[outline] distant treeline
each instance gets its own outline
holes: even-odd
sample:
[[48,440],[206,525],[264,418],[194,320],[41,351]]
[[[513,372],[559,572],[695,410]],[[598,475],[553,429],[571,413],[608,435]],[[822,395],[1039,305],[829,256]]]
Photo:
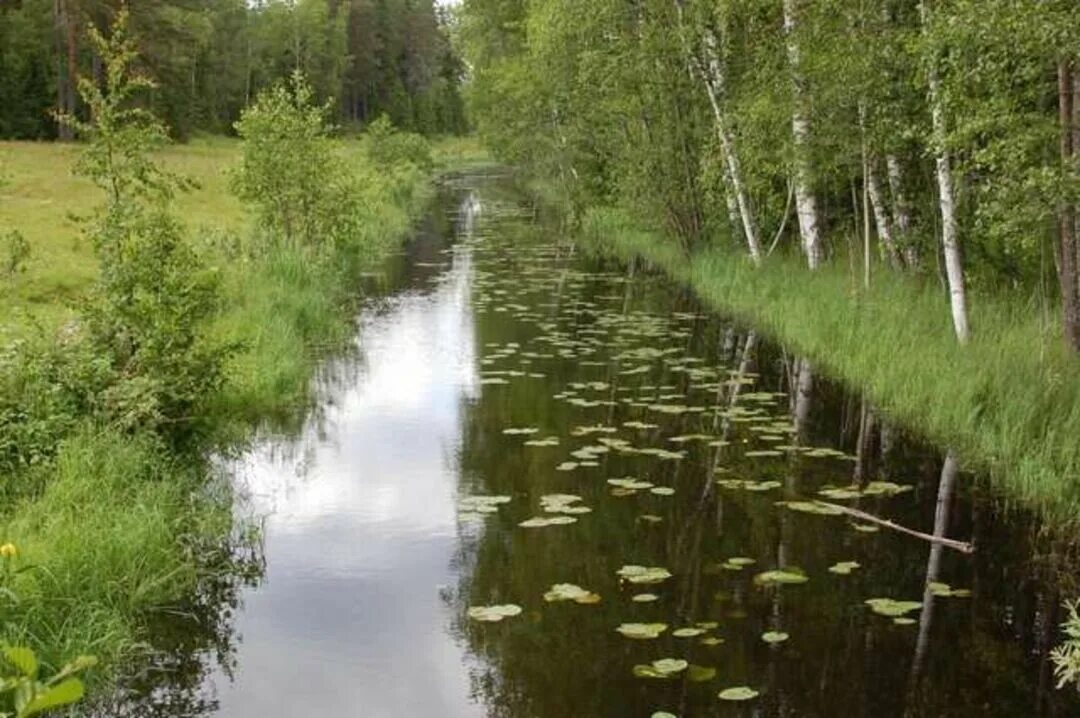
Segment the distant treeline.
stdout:
[[[459,89],[464,67],[448,42],[450,15],[431,0],[140,0],[127,3],[141,70],[158,84],[151,96],[152,109],[179,138],[198,131],[229,132],[240,113],[260,90],[298,69],[310,78],[319,100],[333,104],[342,125],[363,125],[384,114],[398,127],[427,134],[464,132],[466,125]],[[0,139],[67,138],[53,117],[57,110],[86,117],[76,88],[80,78],[103,84],[103,63],[86,39],[89,28],[108,29],[123,0],[0,0]]]

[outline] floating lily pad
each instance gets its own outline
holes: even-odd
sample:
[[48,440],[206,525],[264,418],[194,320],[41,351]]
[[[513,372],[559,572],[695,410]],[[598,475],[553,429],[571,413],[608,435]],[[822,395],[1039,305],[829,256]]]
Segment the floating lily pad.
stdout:
[[654,485],[650,482],[641,480],[630,477],[625,478],[607,479],[608,484],[616,487],[634,491],[639,490],[650,489]]
[[567,461],[561,463],[555,467],[557,471],[570,471],[578,467],[578,462]]
[[692,682],[706,682],[714,679],[718,673],[715,667],[695,665],[691,664],[687,671],[687,678]]
[[601,600],[599,595],[588,591],[576,585],[567,583],[553,585],[551,589],[544,594],[544,599],[549,602],[572,601],[581,604],[593,604],[597,603]]
[[657,601],[660,597],[658,595],[650,593],[643,593],[635,595],[631,598],[632,601],[640,603],[645,603]]
[[666,487],[654,487],[650,489],[650,493],[660,496],[670,496],[676,493],[674,488]]
[[927,587],[933,596],[940,597],[953,597],[962,598],[971,596],[971,591],[968,589],[953,589],[949,584],[940,582],[928,582]]
[[784,502],[778,502],[778,505],[782,505],[791,510],[806,513],[822,515],[839,515],[843,513],[840,509],[830,505],[815,501],[788,501]]
[[615,630],[625,637],[638,640],[647,640],[659,638],[660,634],[667,630],[667,625],[663,623],[652,623],[648,624],[640,623],[624,623],[617,627]]
[[861,567],[860,564],[854,561],[845,561],[843,562],[839,562],[829,567],[828,570],[834,574],[843,575],[849,575],[852,571]]
[[662,582],[673,575],[667,569],[660,567],[647,567],[635,565],[626,565],[619,569],[616,573],[622,578],[632,584],[654,584]]
[[874,613],[888,617],[899,617],[922,607],[922,603],[915,601],[899,601],[889,598],[872,598],[865,601]]
[[758,696],[759,692],[746,686],[738,686],[725,689],[718,694],[719,699],[727,701],[743,701],[750,700]]
[[550,517],[534,517],[521,522],[517,525],[527,528],[537,528],[558,525],[565,525],[577,522],[577,517],[562,515]]
[[519,615],[522,611],[522,607],[512,604],[470,607],[467,614],[472,619],[485,622],[499,622],[506,618]]
[[689,662],[683,659],[668,658],[664,658],[653,661],[651,665],[654,670],[665,675],[670,675],[684,671],[689,667]]
[[789,634],[785,632],[771,631],[763,633],[761,637],[764,642],[771,644],[778,644],[787,641],[789,637]]
[[754,583],[760,586],[789,584],[793,585],[806,583],[809,579],[806,575],[797,569],[790,568],[772,570],[757,574],[754,578]]
[[672,632],[672,636],[680,638],[686,638],[695,637],[703,634],[707,631],[701,628],[691,627],[685,627],[683,628],[676,629]]
[[506,435],[528,435],[537,433],[540,429],[533,427],[513,427],[509,428],[503,429],[502,433]]
[[918,622],[913,618],[902,616],[900,617],[894,617],[892,620],[893,623],[897,625],[912,625]]
[[655,711],[651,716],[651,718],[678,718],[675,714],[665,711]]
[[719,645],[724,643],[724,639],[718,637],[712,636],[707,637],[703,638],[698,642],[702,645],[711,647]]

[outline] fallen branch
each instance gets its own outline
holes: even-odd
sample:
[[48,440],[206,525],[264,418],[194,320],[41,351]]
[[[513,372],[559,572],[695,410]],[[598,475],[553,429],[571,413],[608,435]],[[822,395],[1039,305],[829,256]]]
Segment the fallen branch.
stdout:
[[842,513],[864,521],[888,528],[934,543],[968,554],[974,553],[975,549],[973,543],[960,541],[932,535],[911,529],[886,519],[881,518],[860,510],[855,509],[842,505],[829,502],[819,501],[819,503]]

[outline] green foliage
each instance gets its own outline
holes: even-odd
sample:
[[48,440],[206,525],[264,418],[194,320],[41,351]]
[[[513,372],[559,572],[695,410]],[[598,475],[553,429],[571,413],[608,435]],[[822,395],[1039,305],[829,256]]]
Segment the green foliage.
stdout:
[[53,711],[80,701],[84,693],[83,682],[74,676],[97,664],[95,658],[88,656],[82,656],[64,666],[56,674],[45,680],[39,679],[40,665],[33,651],[23,646],[5,646],[2,653],[3,661],[7,670],[0,674],[0,695],[10,701],[11,710],[0,713],[5,718],[27,718]]
[[[152,73],[158,87],[146,100],[146,109],[164,119],[174,137],[187,138],[199,132],[227,132],[255,95],[299,70],[309,77],[319,104],[327,103],[341,122],[360,126],[386,112],[398,126],[425,133],[459,133],[467,129],[459,90],[466,72],[451,45],[452,13],[429,0],[198,0],[159,0],[127,3],[130,33],[140,49],[139,66]],[[92,117],[74,97],[73,77],[96,77],[95,52],[83,42],[89,28],[112,25],[120,3],[97,0],[59,3],[52,0],[22,0],[0,3],[0,137],[34,139],[56,137],[58,127],[48,117],[56,104],[85,120]],[[72,95],[72,106],[66,106],[66,96]]]
[[410,163],[424,172],[430,172],[434,165],[430,143],[422,136],[412,133],[398,131],[386,115],[382,115],[367,127],[365,138],[365,146],[367,157],[377,166],[388,168],[404,163]]
[[337,209],[332,203],[337,198],[326,189],[341,181],[341,167],[333,153],[326,107],[316,104],[313,90],[303,74],[297,71],[287,83],[279,83],[259,95],[252,106],[244,111],[235,127],[244,142],[242,162],[233,178],[234,190],[240,198],[256,207],[261,225],[272,235],[294,245],[313,246],[332,238]]
[[186,242],[180,224],[168,211],[175,190],[185,185],[181,179],[161,169],[149,153],[167,138],[163,127],[153,115],[134,104],[140,91],[153,85],[133,71],[135,48],[127,33],[127,14],[120,12],[108,39],[91,30],[91,38],[104,63],[106,81],[104,91],[88,80],[79,84],[83,99],[90,108],[94,121],[87,123],[72,117],[63,118],[89,141],[76,168],[106,192],[106,203],[86,226],[101,263],[101,273],[85,313],[88,340],[99,354],[107,358],[113,378],[99,396],[96,411],[126,429],[148,428],[181,438],[190,434],[199,401],[220,386],[220,365],[230,349],[204,340],[205,326],[217,311],[218,281]]
[[1076,684],[1080,678],[1080,601],[1074,600],[1064,602],[1064,607],[1068,614],[1066,619],[1061,626],[1064,636],[1063,641],[1050,652],[1050,659],[1054,666],[1054,674],[1058,681],[1057,686],[1060,689],[1070,684]]

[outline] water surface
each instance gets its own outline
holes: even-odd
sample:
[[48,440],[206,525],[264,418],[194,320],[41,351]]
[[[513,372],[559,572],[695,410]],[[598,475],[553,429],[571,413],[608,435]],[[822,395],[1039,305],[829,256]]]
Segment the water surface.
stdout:
[[[260,716],[469,717],[651,716],[655,710],[686,716],[996,716],[1076,715],[1075,692],[1055,692],[1045,654],[1057,640],[1060,598],[1071,588],[1060,557],[1037,539],[1037,525],[1002,508],[975,477],[960,473],[949,505],[937,510],[942,458],[801,359],[748,328],[706,312],[685,292],[642,270],[588,259],[540,222],[508,178],[465,176],[447,181],[424,231],[387,269],[390,289],[365,301],[356,322],[356,352],[327,362],[317,381],[322,402],[298,433],[267,436],[233,468],[249,514],[264,517],[263,575],[248,585],[182,626],[164,672],[138,686],[127,710],[133,715],[248,717]],[[971,556],[844,515],[820,515],[822,499],[977,545]],[[546,602],[544,594],[564,582],[601,596],[598,603]],[[469,618],[470,607],[520,605],[521,613],[495,623]],[[616,575],[625,565],[663,569],[671,578],[643,585]],[[666,623],[658,638],[633,641],[615,630],[625,623]],[[921,604],[900,615],[878,615],[865,602],[878,597]],[[667,657],[693,665],[664,677],[642,677],[653,662]],[[777,586],[754,578],[776,568],[805,578]],[[758,694],[746,702],[721,701],[718,692],[741,685]],[[526,529],[520,522],[554,517],[563,523]],[[859,564],[848,575],[829,569],[844,561]],[[784,642],[764,642],[765,632],[788,634]],[[550,512],[541,498],[566,495]],[[475,497],[495,497],[484,514]]]

